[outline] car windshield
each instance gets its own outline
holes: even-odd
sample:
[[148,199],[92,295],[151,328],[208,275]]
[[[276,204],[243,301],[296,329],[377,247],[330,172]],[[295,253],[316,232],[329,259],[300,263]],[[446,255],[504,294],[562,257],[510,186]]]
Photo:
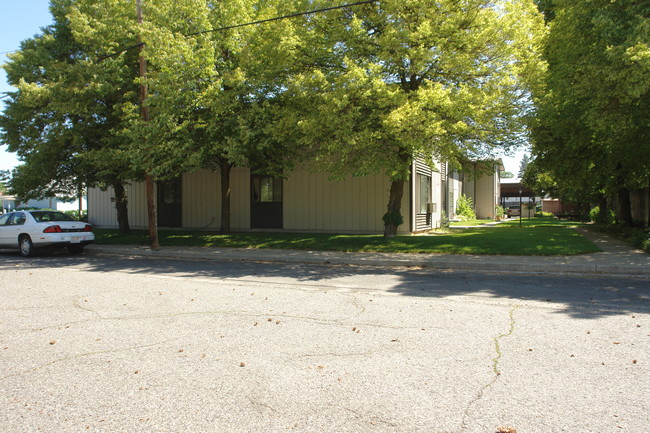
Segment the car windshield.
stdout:
[[58,221],[56,222],[65,221],[74,221],[74,219],[67,215],[61,212],[49,211],[32,211],[31,214],[37,222],[49,222]]

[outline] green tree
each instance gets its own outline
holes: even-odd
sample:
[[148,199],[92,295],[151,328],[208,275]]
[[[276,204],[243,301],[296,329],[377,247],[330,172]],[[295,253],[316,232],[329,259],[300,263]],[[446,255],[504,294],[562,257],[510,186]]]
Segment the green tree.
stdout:
[[302,47],[309,66],[293,78],[289,87],[299,111],[297,126],[301,133],[300,144],[313,153],[311,159],[315,167],[339,178],[348,174],[363,175],[382,172],[389,176],[391,185],[385,220],[385,236],[396,235],[405,180],[409,179],[411,163],[418,156],[432,163],[432,157],[459,165],[462,160],[488,156],[496,149],[520,143],[523,137],[523,116],[530,110],[526,98],[528,86],[539,77],[540,65],[537,49],[543,30],[543,20],[533,3],[525,0],[488,2],[477,0],[464,2],[419,0],[407,1],[388,0],[356,8],[310,17],[304,25],[310,32],[304,37],[309,44]]
[[650,129],[648,123],[650,104],[650,34],[648,28],[648,5],[634,0],[575,2],[564,0],[554,0],[551,9],[550,31],[545,50],[545,56],[549,64],[545,91],[537,96],[538,108],[533,137],[533,153],[538,172],[547,173],[560,188],[564,197],[579,202],[602,201],[605,196],[618,203],[617,214],[620,221],[631,225],[630,190],[650,185]]
[[[284,135],[279,127],[282,123],[283,89],[288,66],[294,63],[290,50],[294,46],[292,23],[287,21],[227,30],[201,31],[207,29],[216,29],[281,15],[292,3],[280,2],[266,2],[263,6],[249,0],[215,3],[198,0],[187,12],[193,17],[190,28],[168,28],[159,26],[146,34],[148,58],[153,69],[150,80],[151,92],[150,104],[155,115],[146,131],[149,143],[156,142],[145,153],[151,171],[159,175],[202,168],[212,169],[220,174],[221,194],[221,232],[230,232],[230,170],[236,166],[249,166],[253,172],[282,176],[287,166],[291,142],[283,139]],[[163,153],[161,146],[174,147]]]
[[129,160],[128,141],[123,132],[135,115],[131,109],[138,96],[135,78],[137,59],[134,54],[129,53],[119,59],[111,59],[100,65],[95,61],[101,48],[75,33],[70,17],[79,3],[71,0],[52,0],[50,9],[54,19],[53,24],[43,29],[42,33],[24,42],[20,50],[10,56],[10,61],[4,66],[10,83],[18,89],[10,95],[0,121],[3,141],[8,145],[10,151],[17,152],[22,164],[14,170],[11,182],[11,189],[22,198],[35,198],[59,194],[79,196],[86,186],[112,186],[116,194],[116,207],[120,231],[129,231],[125,182],[139,177]]
[[520,166],[518,174],[519,179],[520,178],[524,177],[524,172],[525,174],[526,169],[530,162],[530,157],[526,154],[525,153],[520,162]]
[[11,174],[9,170],[0,170],[0,194],[6,194],[7,190],[7,184],[10,179]]

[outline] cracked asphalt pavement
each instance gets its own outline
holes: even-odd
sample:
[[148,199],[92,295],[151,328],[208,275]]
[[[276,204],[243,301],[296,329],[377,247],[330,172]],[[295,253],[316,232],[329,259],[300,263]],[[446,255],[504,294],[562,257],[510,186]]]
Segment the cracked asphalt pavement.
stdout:
[[45,432],[374,432],[492,433],[507,427],[517,432],[650,432],[650,281],[631,279],[494,275],[401,267],[371,267],[143,259],[57,254],[25,259],[13,253],[0,252],[0,425],[4,433]]

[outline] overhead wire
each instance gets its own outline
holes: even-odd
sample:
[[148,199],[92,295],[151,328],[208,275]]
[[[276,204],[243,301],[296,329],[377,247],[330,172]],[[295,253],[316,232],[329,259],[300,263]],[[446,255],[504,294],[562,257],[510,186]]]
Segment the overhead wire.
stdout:
[[[380,0],[364,0],[358,2],[324,8],[291,14],[255,21],[227,26],[185,34],[182,36],[189,37],[204,34],[228,30],[249,26],[262,24],[270,22],[293,18],[336,10],[374,3],[378,2]],[[136,44],[128,46],[113,53],[99,58],[98,62],[117,56],[132,49],[139,48],[147,44],[141,42]]]

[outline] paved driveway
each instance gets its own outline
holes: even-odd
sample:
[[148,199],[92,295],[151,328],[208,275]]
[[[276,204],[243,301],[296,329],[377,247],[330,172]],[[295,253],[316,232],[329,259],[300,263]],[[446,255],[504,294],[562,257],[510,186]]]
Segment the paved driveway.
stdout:
[[519,432],[650,432],[650,289],[648,281],[586,278],[553,278],[456,273],[400,268],[204,262],[53,255],[24,260],[13,254],[0,255],[0,424],[4,433],[59,432],[496,432],[498,427],[510,427]]

